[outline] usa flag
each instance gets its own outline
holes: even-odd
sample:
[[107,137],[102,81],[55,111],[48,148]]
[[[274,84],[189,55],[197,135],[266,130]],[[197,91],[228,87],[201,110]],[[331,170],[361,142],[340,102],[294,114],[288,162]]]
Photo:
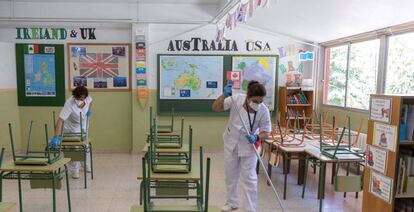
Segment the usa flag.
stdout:
[[85,77],[92,78],[92,77],[109,78],[117,77],[119,75],[118,68],[119,68],[118,63],[118,58],[109,53],[88,53],[84,55],[81,55],[79,60],[80,70],[80,75]]

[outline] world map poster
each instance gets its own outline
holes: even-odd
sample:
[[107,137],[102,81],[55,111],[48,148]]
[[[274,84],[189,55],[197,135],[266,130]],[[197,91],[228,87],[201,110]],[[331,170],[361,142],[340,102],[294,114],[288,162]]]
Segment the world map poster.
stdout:
[[52,97],[56,96],[56,91],[55,60],[55,56],[52,54],[24,54],[25,78],[25,95],[29,97],[30,96],[47,96]]
[[246,94],[249,81],[253,80],[257,81],[265,86],[267,93],[264,99],[264,103],[270,110],[274,110],[275,82],[277,61],[276,57],[272,56],[233,56],[232,61],[232,74],[236,76],[229,77],[233,82],[233,94],[243,93]]
[[215,99],[222,94],[223,86],[223,56],[174,56],[160,56],[159,64],[160,70],[160,80],[159,78],[160,86],[160,99]]

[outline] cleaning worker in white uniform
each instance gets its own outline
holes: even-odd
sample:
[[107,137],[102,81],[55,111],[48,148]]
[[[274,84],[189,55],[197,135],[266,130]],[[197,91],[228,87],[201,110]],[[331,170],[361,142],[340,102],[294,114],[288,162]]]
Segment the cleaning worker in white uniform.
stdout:
[[[56,128],[54,134],[54,136],[49,143],[52,148],[56,148],[56,147],[61,141],[60,135],[61,135],[62,124],[64,125],[63,128],[64,133],[81,133],[80,116],[82,113],[82,128],[85,133],[87,129],[87,117],[91,117],[91,108],[92,98],[88,95],[88,91],[86,87],[80,86],[75,88],[72,92],[72,96],[67,99],[56,123]],[[68,168],[71,174],[72,178],[77,179],[79,178],[79,173],[81,165],[80,161],[69,161]],[[90,172],[90,156],[91,155],[87,154],[86,161],[87,167],[85,167],[87,172]]]
[[[230,110],[230,115],[228,123],[223,136],[224,142],[225,179],[227,189],[226,204],[222,207],[222,211],[229,211],[237,209],[239,206],[238,192],[239,182],[241,181],[244,199],[243,211],[248,212],[255,212],[257,208],[257,181],[256,166],[258,158],[255,153],[254,144],[269,136],[271,131],[271,123],[269,109],[263,103],[263,99],[266,95],[266,90],[264,86],[256,81],[250,81],[248,85],[247,95],[241,94],[232,96],[232,82],[225,86],[223,94],[213,102],[212,109],[217,112]],[[250,132],[246,132],[241,121],[242,119],[245,125],[249,128]],[[237,115],[239,110],[241,118]]]

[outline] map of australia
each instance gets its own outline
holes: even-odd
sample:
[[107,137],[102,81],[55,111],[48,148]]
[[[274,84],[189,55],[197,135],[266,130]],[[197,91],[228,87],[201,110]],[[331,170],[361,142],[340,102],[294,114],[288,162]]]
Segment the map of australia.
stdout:
[[223,58],[220,56],[160,56],[160,99],[214,99],[221,95],[223,74]]

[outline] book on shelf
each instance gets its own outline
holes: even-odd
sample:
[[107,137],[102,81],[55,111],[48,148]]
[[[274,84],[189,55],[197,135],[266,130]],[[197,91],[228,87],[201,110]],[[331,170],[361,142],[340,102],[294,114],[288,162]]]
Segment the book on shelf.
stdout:
[[398,166],[397,185],[397,189],[396,193],[398,194],[413,193],[414,195],[414,163],[413,150],[409,149],[401,148],[400,151],[400,155],[398,159]]
[[287,104],[308,104],[308,101],[304,93],[303,92],[299,92],[294,94],[288,95],[287,96]]

